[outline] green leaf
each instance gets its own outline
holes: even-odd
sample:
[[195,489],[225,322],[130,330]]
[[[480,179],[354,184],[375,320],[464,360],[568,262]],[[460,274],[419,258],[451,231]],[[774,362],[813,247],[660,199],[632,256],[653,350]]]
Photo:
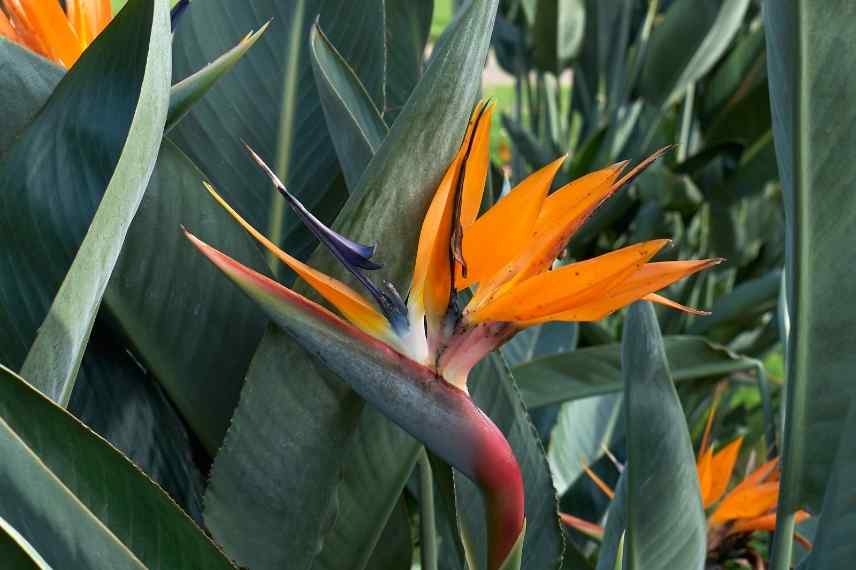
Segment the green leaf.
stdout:
[[626,552],[626,546],[625,541],[627,525],[627,488],[628,472],[624,469],[615,488],[615,494],[609,505],[606,524],[604,531],[604,537],[599,550],[596,570],[612,570],[619,565],[623,566],[624,556]]
[[[848,570],[856,556],[856,545],[852,539],[856,530],[856,511],[852,508],[856,500],[856,490],[852,483],[852,476],[856,469],[856,440],[852,437],[842,437],[840,441],[824,500],[819,524],[814,539],[814,546],[804,570]],[[851,405],[850,413],[844,425],[846,434],[856,433],[856,406]]]
[[3,72],[0,76],[0,100],[4,101],[3,127],[0,131],[0,157],[2,157],[13,142],[31,121],[65,74],[64,70],[55,64],[28,49],[0,37],[0,68]]
[[631,306],[624,332],[622,346],[622,367],[625,390],[625,414],[628,457],[626,466],[627,484],[625,504],[627,525],[624,562],[630,570],[683,569],[703,569],[706,557],[706,520],[702,506],[693,450],[683,411],[670,375],[668,362],[653,307],[646,301]]
[[156,482],[199,524],[202,520],[202,497],[204,490],[204,478],[195,464],[193,455],[198,452],[192,444],[185,424],[154,378],[143,369],[116,339],[116,335],[102,323],[96,323],[81,369],[81,374],[67,409],[88,427],[106,439]]
[[764,47],[765,41],[763,26],[759,26],[737,39],[734,47],[725,57],[722,63],[705,83],[705,90],[702,101],[702,107],[704,115],[710,117],[731,101],[738,99],[753,86],[766,78],[766,71]]
[[[611,344],[586,348],[538,359],[513,368],[513,372],[527,406],[533,408],[561,402],[620,391],[623,385],[620,369],[620,344]],[[753,369],[757,365],[756,360],[739,356],[716,344],[698,336],[665,336],[664,346],[672,366],[672,377],[676,382],[699,379],[741,370]]]
[[702,319],[695,320],[689,329],[689,333],[700,335],[705,334],[719,326],[731,325],[736,327],[758,317],[762,313],[773,310],[777,304],[782,275],[781,270],[774,270],[758,278],[746,280],[729,292],[718,299],[711,309],[711,315]]
[[383,112],[387,124],[392,124],[422,75],[423,61],[432,21],[434,0],[423,0],[419,2],[408,0],[384,0],[387,50],[386,75],[386,100]]
[[566,323],[554,322],[536,326],[530,327],[516,334],[511,340],[501,347],[501,352],[511,367],[526,363],[535,358],[571,351],[576,348],[579,328],[577,323]]
[[221,77],[232,69],[235,65],[255,43],[268,27],[269,22],[260,27],[258,31],[249,34],[242,38],[239,43],[224,53],[215,60],[171,87],[170,94],[169,108],[165,130],[168,132],[188,113],[190,109]]
[[[363,401],[334,374],[326,370],[280,330],[270,327],[252,362],[243,394],[223,448],[216,458],[206,498],[205,520],[213,533],[240,562],[278,568],[287,561],[290,568],[306,568],[316,559],[318,542],[339,514],[335,491],[341,471],[354,463],[350,450],[359,451],[352,438],[363,411]],[[477,94],[497,1],[480,0],[469,5],[452,25],[448,39],[435,47],[432,61],[349,200],[333,228],[353,239],[382,244],[378,253],[385,278],[404,283],[412,268],[419,228],[433,191],[460,143]],[[397,485],[382,487],[372,482],[359,490],[390,511],[401,493]],[[321,255],[310,264],[341,279],[343,271]],[[387,521],[366,519],[360,522],[381,530]],[[335,45],[334,37],[322,16],[321,25]],[[409,461],[408,450],[396,456],[401,462]],[[354,19],[365,10],[361,4]],[[292,493],[282,493],[283,488],[296,490]]]
[[[0,188],[6,197],[20,193],[37,194],[52,186],[63,186],[68,179],[91,185],[89,192],[99,193],[106,178],[109,182],[88,231],[44,321],[22,367],[22,371],[36,387],[63,406],[67,405],[97,311],[131,221],[142,197],[154,166],[166,116],[170,75],[170,37],[168,8],[165,2],[139,0],[125,8],[87,50],[57,88],[36,121],[31,124],[0,165]],[[87,160],[102,151],[89,142],[91,124],[115,113],[117,133],[122,133],[112,142],[120,152],[116,165]],[[74,107],[91,110],[89,116],[83,111],[69,124],[65,117]],[[46,156],[59,161],[61,168],[40,164]],[[105,89],[105,77],[111,77],[119,89]],[[134,116],[127,128],[122,121],[129,111]],[[64,139],[58,139],[57,132],[65,133]],[[119,42],[124,49],[114,49]]]
[[[92,428],[129,456],[193,516],[201,519],[201,478],[192,463],[190,443],[182,422],[152,380],[119,342],[115,332],[96,324],[84,357],[69,409]],[[68,188],[60,186],[26,200],[26,211],[18,210],[14,226],[3,226],[3,236],[23,235],[55,253],[36,258],[20,255],[13,255],[12,251],[32,251],[33,244],[20,244],[5,252],[11,265],[4,266],[6,281],[0,278],[0,286],[8,296],[15,284],[8,279],[31,272],[40,278],[25,296],[30,302],[3,306],[0,311],[0,358],[18,369],[35,335],[38,319],[42,318],[58,288],[96,208],[100,194],[66,203],[61,220],[46,227],[33,226],[43,217],[33,213],[45,210],[44,204],[62,204]],[[33,113],[44,105],[63,73],[51,62],[43,58],[31,57],[21,61],[28,61],[34,75],[54,79],[40,90],[32,91],[26,82],[13,81],[5,86],[10,99],[30,105]],[[157,248],[148,248],[153,239],[168,234],[147,229],[142,237],[147,253],[157,255]],[[16,45],[0,42],[0,57],[22,53]],[[144,216],[153,191],[151,185],[136,217],[137,223]],[[152,293],[155,288],[134,287],[135,294],[142,296]],[[122,275],[123,255],[114,271],[113,283]],[[133,242],[136,224],[132,224],[125,245]],[[110,304],[112,283],[105,294],[105,303]],[[200,262],[194,252],[188,252],[193,261]],[[137,281],[152,283],[150,279],[136,277]],[[41,314],[36,314],[34,301],[40,306]],[[0,79],[17,77],[15,72]],[[230,219],[225,229],[234,228]],[[194,177],[194,191],[199,182]]]
[[390,517],[372,556],[366,566],[366,570],[411,570],[413,555],[413,549],[409,514],[406,502],[402,497],[398,502]]
[[[856,175],[856,163],[850,159],[851,150],[856,149],[856,132],[849,126],[856,116],[856,112],[849,103],[856,94],[856,86],[840,70],[856,63],[856,38],[843,34],[847,21],[856,16],[856,6],[849,2],[837,1],[814,4],[771,4],[765,8],[768,66],[776,152],[783,186],[786,220],[786,246],[787,308],[790,318],[787,357],[787,390],[779,522],[786,525],[792,512],[801,507],[819,511],[844,430],[849,404],[856,394],[851,378],[856,362],[854,326],[856,307],[848,301],[856,294],[856,287],[850,271],[854,239],[851,229],[856,219],[856,198],[852,191]],[[773,568],[786,568],[789,563],[789,534],[779,529]]]
[[317,24],[310,33],[311,61],[320,98],[329,131],[337,134],[332,139],[348,188],[356,191],[359,180],[368,164],[383,142],[388,130],[378,109],[358,77],[324,34]]
[[53,568],[105,570],[157,568],[186,569],[196,568],[225,569],[234,568],[200,529],[170,500],[168,496],[111,446],[8,369],[0,367],[0,447],[4,460],[0,466],[0,491],[5,499],[0,504],[0,517],[19,530]]
[[[471,373],[468,383],[472,397],[478,405],[506,435],[521,468],[525,487],[526,507],[526,536],[523,551],[524,567],[541,569],[560,568],[564,546],[564,539],[559,525],[557,497],[544,450],[507,366],[500,355],[493,354],[477,365]],[[473,546],[473,553],[477,562],[476,568],[484,568],[486,559],[486,537],[483,527],[484,513],[478,488],[471,482],[460,477],[456,475],[455,479],[459,513]]]
[[311,211],[340,189],[333,184],[339,176],[335,151],[323,118],[321,104],[310,66],[309,30],[316,20],[366,87],[376,105],[383,109],[385,64],[384,22],[383,3],[378,0],[356,3],[344,0],[285,2],[274,0],[254,0],[251,9],[232,0],[207,0],[186,11],[177,25],[173,47],[175,78],[186,77],[206,64],[212,55],[224,52],[248,32],[270,21],[270,27],[242,65],[237,66],[212,87],[170,134],[174,141],[207,174],[218,191],[254,226],[293,253],[315,241],[292,216],[285,215],[285,203],[274,191],[259,191],[270,188],[270,182],[247,154],[241,141],[245,141],[272,166],[280,178]]
[[52,570],[39,554],[19,532],[0,516],[0,558],[4,563],[4,567],[8,570]]
[[750,0],[700,0],[692,2],[672,2],[661,23],[653,30],[638,85],[641,96],[656,107],[669,105],[682,95],[687,86],[705,75],[713,66],[728,47],[742,24],[749,5]]
[[265,261],[255,243],[209,195],[201,185],[206,175],[167,138],[162,144],[155,169],[144,198],[128,233],[123,250],[105,295],[104,302],[114,328],[133,348],[136,357],[157,380],[181,412],[212,457],[221,442],[239,397],[242,381],[254,352],[265,330],[266,317],[252,302],[219,276],[217,271],[187,243],[180,230],[181,225],[194,228],[203,239],[215,240],[258,271],[264,271]]
[[560,72],[568,61],[576,55],[580,47],[585,27],[586,12],[583,0],[540,0],[537,5],[533,30],[534,46],[534,63],[538,69],[556,74]]
[[592,465],[603,455],[605,449],[609,446],[621,410],[621,398],[619,394],[610,394],[601,396],[571,401],[563,404],[550,437],[548,455],[554,483],[559,496],[563,495],[583,472],[583,468]]

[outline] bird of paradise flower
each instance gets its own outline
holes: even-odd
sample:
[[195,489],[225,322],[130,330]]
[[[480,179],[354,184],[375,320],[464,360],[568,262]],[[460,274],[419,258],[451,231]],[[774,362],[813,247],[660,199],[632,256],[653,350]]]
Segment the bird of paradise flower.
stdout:
[[[381,268],[372,259],[376,247],[356,243],[326,227],[304,208],[256,153],[251,154],[299,218],[372,296],[372,303],[346,284],[311,267],[280,249],[245,220],[206,182],[209,193],[241,226],[342,314],[347,322],[304,297],[227,257],[186,230],[186,236],[211,262],[264,307],[287,306],[296,311],[316,313],[376,353],[398,354],[397,367],[403,359],[414,384],[421,382],[436,408],[448,411],[446,435],[429,430],[415,418],[425,416],[425,410],[399,410],[408,403],[390,403],[381,390],[364,386],[371,378],[344,378],[371,403],[482,487],[486,500],[489,538],[488,567],[494,570],[521,548],[525,525],[523,487],[519,467],[502,433],[469,399],[466,377],[476,363],[526,327],[552,321],[592,321],[604,317],[637,300],[646,299],[694,313],[703,313],[659,296],[656,292],[691,274],[719,263],[720,259],[650,262],[670,240],[660,239],[632,245],[595,258],[554,268],[553,264],[571,237],[599,206],[661,156],[665,150],[658,151],[625,174],[626,161],[578,178],[550,194],[551,184],[565,157],[558,159],[527,177],[483,214],[479,216],[488,168],[488,136],[494,104],[481,101],[475,108],[460,147],[439,184],[422,223],[409,293],[404,297],[388,282],[377,284],[364,273]],[[458,304],[464,289],[476,288],[466,305]],[[453,419],[467,416],[459,433]]]
[[[707,540],[708,562],[714,564],[751,559],[751,568],[764,568],[763,557],[751,544],[752,534],[758,532],[772,532],[776,525],[776,511],[779,492],[779,458],[775,457],[756,468],[750,469],[748,474],[729,491],[744,438],[739,437],[725,445],[715,452],[711,440],[711,430],[721,391],[717,390],[713,404],[709,413],[698,452],[696,465],[702,504],[705,511],[709,513],[707,521]],[[595,539],[602,539],[604,530],[602,526],[562,512],[561,517],[565,524]],[[600,490],[612,499],[615,492],[587,466],[584,471]],[[807,549],[811,549],[811,543],[799,533],[795,533],[795,538]],[[798,511],[796,518],[797,523],[805,521],[811,515],[804,511]],[[614,463],[621,469],[621,464],[613,459]]]

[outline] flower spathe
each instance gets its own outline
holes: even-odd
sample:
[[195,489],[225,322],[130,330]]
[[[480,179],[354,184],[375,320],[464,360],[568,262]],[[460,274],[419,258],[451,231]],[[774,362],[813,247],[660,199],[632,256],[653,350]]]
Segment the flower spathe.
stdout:
[[[391,408],[376,391],[357,386],[366,378],[350,378],[352,385],[387,415],[462,472],[474,479],[485,494],[489,540],[489,569],[499,568],[512,550],[519,547],[525,523],[522,477],[509,444],[488,417],[471,404],[466,385],[469,369],[523,328],[545,322],[597,320],[641,298],[700,313],[654,294],[682,278],[720,262],[716,259],[668,262],[650,261],[669,241],[660,239],[632,245],[596,258],[553,269],[553,263],[574,233],[605,200],[630,182],[665,151],[659,151],[622,175],[628,163],[617,164],[579,178],[551,193],[551,185],[565,158],[560,158],[530,175],[487,211],[479,215],[488,169],[489,128],[494,105],[481,101],[472,114],[459,149],[439,183],[422,221],[409,292],[402,296],[391,283],[371,280],[369,271],[383,272],[373,258],[375,247],[354,242],[324,226],[304,208],[256,153],[249,151],[296,214],[371,296],[366,298],[348,284],[322,273],[283,251],[250,224],[206,183],[210,195],[254,238],[290,268],[343,316],[339,327],[356,331],[409,360],[420,373],[437,379],[436,405],[448,414],[463,414],[474,437],[428,434],[414,417],[427,414],[419,408],[406,413]],[[303,310],[312,305],[329,320],[337,317],[279,284],[248,269],[187,233],[192,243],[247,292],[257,287]],[[458,306],[463,289],[475,289],[468,303]],[[464,440],[481,443],[468,447]]]

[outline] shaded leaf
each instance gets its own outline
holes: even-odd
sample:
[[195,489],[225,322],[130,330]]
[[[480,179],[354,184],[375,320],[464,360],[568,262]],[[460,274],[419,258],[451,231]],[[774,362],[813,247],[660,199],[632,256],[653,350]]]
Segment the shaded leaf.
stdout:
[[[100,193],[105,179],[109,181],[85,236],[24,361],[22,372],[34,385],[63,406],[67,405],[101,300],[118,257],[128,228],[141,200],[154,167],[166,117],[170,76],[170,34],[168,12],[165,2],[141,0],[130,5],[117,16],[88,48],[59,85],[42,111],[0,165],[0,189],[6,197],[19,192],[33,196],[66,182],[70,171],[90,187],[78,191]],[[100,149],[90,143],[91,120],[108,121],[115,111],[118,115],[112,152],[120,151],[116,164],[98,162]],[[91,109],[89,117],[82,113],[70,125],[65,116],[74,108]],[[128,112],[133,116],[126,131],[121,116]],[[57,160],[52,165],[41,163],[46,155]],[[105,85],[122,85],[113,93]],[[66,136],[58,140],[56,132],[63,132]],[[23,171],[29,173],[20,185]]]
[[115,570],[125,568],[196,568],[229,569],[233,567],[201,530],[154,484],[112,447],[9,370],[0,365],[0,445],[4,459],[0,467],[0,487],[4,500],[0,506],[0,516],[20,531],[52,567]]
[[630,569],[703,569],[706,557],[706,520],[702,506],[693,450],[683,411],[670,375],[668,362],[653,307],[647,301],[631,305],[622,342],[622,367],[625,390],[625,412],[627,447],[625,515],[626,519],[625,552],[622,563]]
[[[619,391],[623,387],[620,369],[620,344],[611,344],[581,349],[553,356],[544,357],[513,368],[513,372],[527,406],[534,408],[555,403]],[[676,335],[664,337],[664,346],[671,364],[672,378],[677,382],[729,374],[734,371],[754,369],[756,360],[739,356],[701,337],[683,336]]]

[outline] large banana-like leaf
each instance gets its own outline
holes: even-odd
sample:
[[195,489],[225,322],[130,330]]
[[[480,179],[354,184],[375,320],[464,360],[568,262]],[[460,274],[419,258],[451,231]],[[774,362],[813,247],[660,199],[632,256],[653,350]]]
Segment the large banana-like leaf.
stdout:
[[0,365],[0,446],[4,459],[0,467],[0,492],[4,498],[0,506],[0,516],[17,529],[52,567],[74,570],[105,570],[159,568],[182,569],[234,569],[231,564],[203,532],[171,501],[167,495],[111,446],[8,369]]
[[849,102],[856,94],[856,86],[837,70],[856,64],[856,41],[843,31],[848,21],[856,16],[856,6],[843,0],[818,3],[772,3],[765,8],[768,66],[776,151],[783,186],[786,218],[786,287],[790,329],[787,345],[787,390],[778,537],[773,563],[784,569],[789,563],[791,514],[800,506],[819,511],[845,425],[845,420],[855,393],[852,377],[856,356],[852,348],[856,339],[856,305],[848,301],[856,294],[856,288],[850,270],[854,253],[852,227],[856,217],[856,197],[851,190],[856,179],[856,164],[849,157],[856,145],[856,133],[850,126],[856,114]]
[[[283,333],[271,327],[252,362],[245,389],[223,449],[216,459],[206,500],[206,523],[234,557],[262,568],[277,567],[287,561],[291,568],[304,568],[312,563],[339,510],[335,492],[341,470],[353,462],[347,449],[357,451],[352,437],[363,408],[362,401],[331,372],[326,371]],[[447,40],[435,48],[435,57],[351,197],[334,228],[352,238],[381,243],[378,254],[384,265],[384,276],[404,283],[412,268],[418,228],[433,191],[459,143],[478,90],[480,73],[486,54],[496,1],[480,0],[469,5],[456,22]],[[390,488],[369,483],[361,490],[391,510],[405,482],[401,480]],[[342,272],[320,254],[312,264],[342,279]],[[419,448],[412,441],[394,457],[394,463],[414,457]],[[382,530],[384,519],[360,522]],[[322,19],[321,26],[347,59]],[[239,526],[236,520],[253,521]]]
[[51,570],[50,567],[26,539],[13,527],[0,516],[0,558],[8,570]]
[[[536,359],[513,368],[513,374],[517,380],[527,406],[534,408],[561,402],[620,391],[623,387],[620,363],[621,348],[617,343],[581,349]],[[701,337],[675,335],[664,337],[664,346],[671,365],[672,377],[676,382],[698,379],[743,370],[751,370],[758,366],[757,360],[739,356]]]
[[208,195],[201,184],[206,175],[167,138],[161,146],[155,171],[136,217],[129,230],[122,253],[105,296],[105,306],[114,325],[139,359],[164,388],[212,456],[221,441],[237,401],[248,362],[264,331],[266,318],[252,303],[217,276],[216,271],[189,246],[180,231],[181,224],[195,228],[203,239],[216,239],[255,269],[262,271],[266,262],[252,241]]
[[81,369],[81,374],[67,409],[91,429],[106,439],[156,482],[199,524],[202,520],[202,497],[204,490],[204,478],[193,460],[196,451],[183,421],[154,378],[148,374],[117,340],[117,335],[103,323],[97,321]]
[[[507,365],[499,354],[493,354],[474,368],[469,381],[472,397],[505,434],[514,451],[523,475],[526,494],[526,532],[523,553],[523,568],[555,569],[561,567],[564,541],[558,519],[558,507],[556,493],[545,454],[536,430],[530,421],[525,407]],[[487,549],[486,536],[483,529],[484,513],[478,488],[471,481],[455,476],[459,514],[466,528],[466,536],[471,540],[472,552],[478,568],[484,568]]]
[[604,449],[608,448],[620,413],[622,400],[620,394],[609,394],[600,396],[571,401],[562,405],[550,438],[548,457],[557,491],[560,496],[565,493],[588,466],[596,462],[604,453]]
[[750,0],[699,0],[691,2],[680,1],[672,3],[661,23],[654,28],[639,83],[640,94],[653,105],[660,106],[671,103],[682,94],[689,84],[704,76],[724,53],[742,24],[747,10],[750,4]]
[[330,132],[336,133],[333,142],[348,188],[354,191],[369,162],[382,143],[388,131],[382,116],[382,110],[378,108],[363,84],[348,63],[330,42],[317,24],[310,34],[311,61],[322,106]]
[[271,20],[269,29],[256,45],[247,64],[237,66],[206,95],[171,133],[178,145],[205,171],[219,191],[252,223],[280,243],[300,226],[285,214],[285,202],[269,190],[269,181],[248,156],[241,141],[245,141],[272,165],[281,179],[311,210],[321,203],[337,176],[336,155],[325,124],[310,64],[309,30],[316,20],[362,81],[378,108],[384,108],[385,40],[383,3],[378,0],[357,3],[345,0],[303,0],[299,1],[255,0],[237,3],[231,0],[207,0],[186,11],[177,25],[173,52],[176,79],[185,77],[208,62],[212,54],[224,53],[239,38]]
[[[181,421],[138,364],[115,339],[115,333],[97,324],[86,352],[69,409],[127,454],[190,512],[200,517],[200,478],[189,459],[191,455],[189,440]],[[55,294],[90,221],[106,186],[106,180],[100,190],[89,188],[82,195],[79,186],[72,193],[66,185],[51,187],[37,193],[22,195],[13,203],[18,216],[5,220],[3,245],[20,252],[32,251],[33,242],[53,253],[45,256],[8,255],[0,286],[8,297],[31,271],[39,286],[24,293],[31,303],[7,304],[0,308],[0,355],[15,368],[19,368],[35,335],[35,328]],[[4,99],[14,103],[27,116],[33,116],[46,102],[65,73],[52,63],[5,41],[0,41],[0,64],[11,73],[0,76]],[[103,140],[116,160],[122,141],[104,138],[113,134],[113,130],[95,131],[91,125],[110,125],[81,114],[66,118],[65,128],[86,132],[88,137]],[[89,80],[89,91],[81,96],[83,105],[99,100],[104,85]],[[1,145],[11,141],[13,133],[3,130],[0,134]],[[148,231],[143,239],[147,245],[162,234]],[[36,82],[16,81],[22,75],[43,78]],[[12,243],[13,236],[23,236],[26,243]],[[113,280],[122,273],[121,257]],[[147,295],[146,288],[136,288],[137,295]],[[109,305],[111,285],[104,297]],[[29,313],[39,305],[41,314]],[[129,123],[129,110],[121,113]],[[130,95],[125,106],[133,104]],[[133,224],[129,237],[134,235]]]
[[4,72],[0,76],[0,100],[4,101],[3,127],[0,131],[0,158],[11,144],[30,122],[64,75],[64,71],[58,66],[27,49],[0,37],[0,64]]
[[683,569],[700,570],[704,567],[706,555],[706,522],[702,506],[693,450],[682,407],[670,377],[669,367],[653,306],[645,301],[631,306],[622,340],[622,369],[625,388],[625,415],[628,458],[625,505],[626,527],[624,565],[631,570]]
[[[856,469],[856,438],[850,437],[841,438],[823,504],[820,522],[815,535],[814,547],[806,564],[798,567],[807,570],[848,570],[856,557],[856,543],[852,540],[856,529],[856,487],[852,483],[853,474]],[[856,407],[851,406],[851,412],[844,425],[846,434],[856,434]]]
[[423,61],[432,21],[435,0],[421,0],[417,2],[410,0],[384,0],[387,49],[386,76],[386,98],[384,111],[384,117],[388,124],[392,124],[406,102],[412,90],[422,75]]
[[[105,176],[109,181],[85,236],[29,351],[21,370],[31,383],[63,406],[67,406],[103,295],[121,250],[127,231],[142,198],[155,164],[168,108],[171,71],[169,10],[166,0],[138,0],[128,5],[85,52],[68,75],[60,82],[46,106],[10,151],[0,168],[0,186],[7,195],[23,191],[31,195],[55,185],[61,187],[68,184],[69,171],[56,169],[57,163],[39,164],[54,153],[66,155],[60,163],[83,181],[93,181],[89,191],[100,192]],[[113,168],[106,169],[96,162],[99,151],[89,140],[89,120],[111,121],[104,111],[119,107],[118,131],[122,133],[116,140],[121,151]],[[68,128],[66,115],[89,105],[97,112],[74,127]],[[121,118],[123,99],[128,101],[132,119],[126,131]],[[94,92],[109,94],[99,104],[85,99]],[[59,144],[55,143],[57,131],[64,131],[67,137]],[[114,93],[113,84],[124,83]],[[24,179],[20,187],[13,181]]]

